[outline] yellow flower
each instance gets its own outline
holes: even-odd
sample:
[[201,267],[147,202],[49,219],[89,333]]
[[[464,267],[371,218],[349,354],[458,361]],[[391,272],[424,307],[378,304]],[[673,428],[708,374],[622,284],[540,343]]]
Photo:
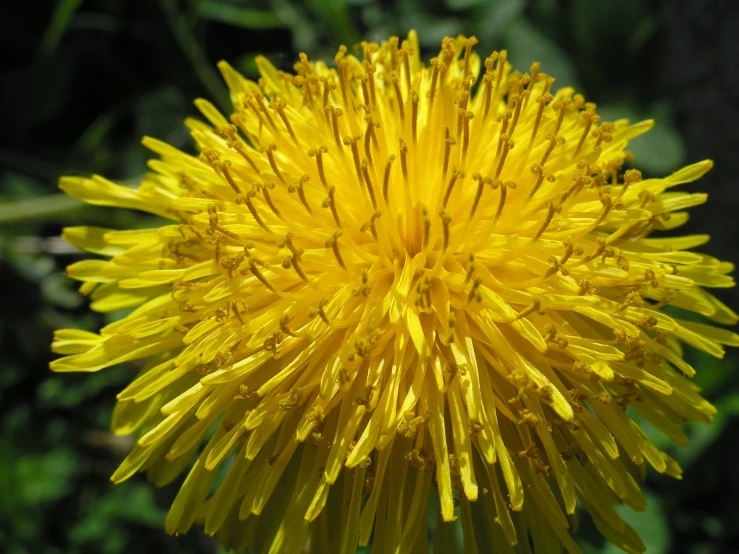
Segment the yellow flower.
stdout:
[[73,227],[63,233],[68,242],[106,258],[77,262],[67,269],[99,312],[134,308],[130,314],[96,333],[58,330],[52,349],[66,356],[51,363],[54,371],[95,371],[130,360],[146,359],[137,377],[119,395],[111,426],[116,434],[138,433],[138,443],[111,478],[117,483],[142,470],[159,486],[187,473],[165,523],[168,533],[185,533],[197,521],[229,547],[261,553],[300,553],[309,539],[311,553],[350,552],[371,542],[375,554],[426,552],[428,504],[436,515],[435,552],[455,552],[453,526],[446,523],[461,517],[465,552],[579,552],[570,535],[579,502],[608,540],[632,553],[645,548],[613,506],[646,507],[639,485],[647,465],[679,479],[678,463],[655,447],[631,416],[646,420],[680,445],[688,441],[680,426],[689,421],[709,422],[715,411],[689,380],[695,370],[682,359],[682,342],[721,358],[722,344],[739,346],[738,334],[664,313],[667,304],[723,324],[736,324],[738,316],[702,287],[732,287],[731,264],[689,250],[708,242],[707,235],[652,237],[654,231],[675,229],[687,220],[685,209],[705,202],[707,195],[674,190],[708,172],[711,161],[698,162],[664,178],[643,179],[639,171],[625,168],[628,141],[650,129],[652,121],[601,123],[594,106],[568,87],[551,93],[553,81],[534,62],[529,73],[513,72],[503,50],[482,61],[472,50],[475,38],[445,39],[429,66],[422,65],[414,32],[404,42],[362,43],[362,62],[340,47],[334,68],[301,55],[293,76],[258,58],[259,82],[249,82],[223,61],[219,66],[230,89],[235,111],[228,120],[204,99],[195,103],[209,123],[186,121],[201,153],[194,157],[150,137],[143,144],[159,155],[137,190],[98,177],[61,179],[65,192],[90,204],[142,210],[172,221],[144,231]]

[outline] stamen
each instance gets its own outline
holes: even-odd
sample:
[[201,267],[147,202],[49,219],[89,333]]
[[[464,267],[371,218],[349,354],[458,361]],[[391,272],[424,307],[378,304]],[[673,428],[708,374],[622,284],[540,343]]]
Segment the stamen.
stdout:
[[542,94],[536,101],[539,105],[539,107],[535,119],[531,136],[529,143],[529,149],[534,141],[537,135],[544,110],[546,105],[553,100],[553,95],[546,93],[548,94]]
[[392,165],[396,158],[395,155],[391,155],[388,159],[385,169],[383,181],[383,186],[382,191],[384,200],[386,205],[389,205],[389,201],[388,197],[389,189],[390,174],[392,169]]
[[640,208],[645,208],[647,204],[655,202],[656,198],[653,193],[647,190],[643,190],[639,193],[638,198],[642,200]]
[[285,113],[285,109],[288,103],[284,101],[280,101],[275,103],[270,103],[269,107],[277,111],[291,138],[296,145],[300,145],[295,134]]
[[343,144],[351,147],[352,154],[356,172],[360,188],[362,188],[364,184],[363,179],[363,175],[360,166],[360,162],[359,153],[358,149],[357,142],[361,137],[358,136],[354,137],[345,137],[343,140]]
[[292,241],[292,237],[294,236],[294,232],[289,230],[283,238],[278,240],[277,244],[278,248],[282,248],[286,247],[290,250],[293,255],[297,255],[297,250],[294,245]]
[[369,296],[368,281],[368,273],[367,269],[361,269],[361,282],[359,286],[352,291],[353,296],[361,296],[365,297]]
[[362,175],[364,176],[364,181],[366,185],[367,190],[370,196],[371,202],[374,210],[377,210],[377,205],[374,188],[368,169],[369,165],[366,159],[362,161],[361,168]]
[[374,79],[374,75],[376,71],[376,66],[365,59],[362,63],[368,77],[369,83],[369,88],[372,100],[371,105],[377,106],[376,95],[376,91]]
[[541,68],[541,62],[533,62],[528,70],[531,71],[531,78],[526,88],[529,91],[533,89],[536,82],[539,77],[539,71]]
[[493,191],[499,187],[501,192],[498,207],[496,213],[494,217],[494,222],[497,222],[503,210],[505,204],[507,192],[508,188],[512,189],[516,189],[516,183],[512,181],[501,182],[493,179],[492,184]]
[[450,215],[446,211],[443,207],[438,211],[442,221],[443,233],[443,244],[442,249],[445,253],[448,247],[449,241],[449,227],[452,220]]
[[349,100],[347,89],[347,79],[348,81],[347,68],[348,63],[344,58],[347,51],[346,46],[342,45],[335,57],[335,60],[337,64],[339,78],[339,82],[344,106],[347,110],[351,107],[351,103]]
[[268,159],[270,166],[275,174],[283,185],[287,184],[284,177],[277,166],[273,151],[277,150],[277,146],[273,143],[268,146],[260,149],[261,153],[266,155]]
[[347,268],[343,259],[340,252],[338,245],[338,237],[342,236],[343,232],[341,229],[337,229],[333,234],[332,238],[330,238],[325,241],[325,246],[328,248],[332,248],[334,254],[341,268],[347,271]]
[[[635,169],[630,169],[625,172],[624,177],[624,183],[621,192],[620,197],[622,198],[631,184],[639,182],[642,180],[642,175],[640,171]],[[225,163],[221,165],[225,165],[226,161]]]
[[581,149],[590,132],[591,126],[599,121],[599,117],[591,111],[586,111],[582,113],[585,124],[583,132],[574,152],[573,156],[577,156]]
[[417,140],[417,121],[418,117],[419,97],[417,93],[413,90],[411,97],[412,104],[411,107],[411,115],[412,119],[411,121],[412,131],[411,129],[413,143],[416,144]]
[[307,175],[302,175],[298,183],[289,186],[287,190],[291,192],[297,191],[299,198],[306,209],[310,215],[313,215],[312,209],[308,203],[305,195],[304,186],[305,182],[309,181],[310,177]]
[[298,263],[303,253],[303,249],[296,251],[290,256],[290,262],[293,268],[301,279],[307,284],[310,284],[310,281]]
[[298,74],[307,76],[313,72],[312,65],[309,60],[308,55],[304,52],[299,52],[299,61],[295,63],[293,67]]
[[483,78],[483,83],[485,88],[484,93],[484,100],[483,121],[486,121],[490,110],[493,89],[492,84],[495,80],[494,66],[495,62],[498,58],[498,52],[493,52],[485,61],[486,72]]
[[328,326],[332,326],[331,322],[326,313],[325,308],[328,304],[330,300],[328,297],[323,297],[319,302],[317,312],[320,317]]
[[309,81],[306,77],[299,75],[294,77],[293,81],[295,85],[301,87],[303,90],[305,98],[305,104],[313,109],[314,103],[313,95],[310,88]]
[[591,261],[602,255],[605,251],[606,247],[606,243],[605,238],[599,237],[595,240],[598,245],[595,251],[586,257],[581,260],[581,263],[586,263]]
[[215,240],[214,251],[214,258],[216,262],[216,263],[220,263],[221,251],[221,249],[226,240],[221,237],[217,237]]
[[260,173],[258,168],[255,163],[246,151],[244,144],[238,140],[228,141],[228,147],[234,150],[242,156],[245,160],[259,177]]
[[277,131],[277,128],[265,104],[263,96],[259,93],[255,93],[254,98],[258,107],[264,115],[270,127],[275,131]]
[[323,102],[323,106],[324,108],[329,105],[329,98],[330,92],[336,88],[335,84],[327,79],[322,77],[319,82],[322,82],[324,86],[322,98]]
[[514,105],[513,116],[510,129],[507,133],[512,137],[515,129],[519,119],[524,99],[528,97],[529,92],[525,91],[520,94],[514,97]]
[[497,99],[500,86],[503,80],[503,73],[505,68],[507,57],[507,50],[502,50],[499,54],[497,61],[497,74],[495,88],[493,95],[493,99]]
[[501,125],[495,159],[494,165],[499,160],[502,149],[503,141],[503,136],[507,137],[506,132],[509,120],[512,116],[512,112],[508,110],[496,119],[497,122],[501,123]]
[[537,232],[532,239],[532,243],[538,240],[544,232],[551,222],[555,214],[556,213],[560,213],[562,209],[562,204],[555,204],[549,200],[546,204],[548,208],[548,212],[541,226]]
[[560,203],[564,203],[570,196],[578,194],[585,184],[589,184],[592,180],[590,178],[580,174],[573,175],[573,183],[565,190],[560,199]]
[[330,208],[335,222],[336,222],[337,227],[341,228],[342,226],[336,209],[335,202],[335,187],[332,185],[327,188],[328,196],[321,205],[325,208]]
[[237,136],[238,132],[236,126],[232,124],[230,124],[225,127],[215,129],[218,135],[225,139],[233,140],[237,140]]
[[543,167],[551,154],[553,150],[556,145],[561,145],[565,144],[565,139],[562,137],[558,137],[554,134],[548,134],[546,138],[550,143],[544,155],[540,164]]
[[443,198],[442,207],[446,208],[454,186],[458,179],[464,179],[465,175],[464,171],[458,171],[454,169],[446,190],[445,194]]
[[582,255],[583,251],[582,247],[574,247],[572,241],[568,239],[564,244],[565,248],[565,253],[558,263],[564,265],[569,259],[573,254],[578,255]]
[[560,129],[563,122],[567,107],[571,101],[567,98],[564,98],[559,101],[553,104],[553,109],[558,112],[558,117],[555,128],[553,133],[556,137]]
[[202,154],[206,159],[213,169],[217,175],[221,176],[220,161],[220,156],[219,152],[213,149],[207,148],[202,151]]
[[590,279],[582,279],[578,282],[579,288],[578,295],[582,296],[583,295],[591,295],[596,293],[598,288],[597,286],[592,285]]
[[240,305],[244,311],[246,311],[246,305],[242,299],[237,299],[235,300],[231,299],[228,304],[228,311],[233,313],[242,325],[245,325],[245,323],[240,309],[239,308]]
[[258,119],[260,123],[260,126],[270,126],[268,121],[263,117],[258,106],[253,97],[251,97],[245,100],[247,105]]
[[398,49],[399,39],[397,36],[393,36],[388,39],[388,44],[390,52],[391,66],[390,64],[391,71],[397,71],[398,67]]
[[287,256],[284,260],[282,264],[283,268],[287,269],[291,267],[295,270],[298,275],[306,284],[310,284],[310,281],[302,270],[298,263],[299,259],[302,255],[302,250],[294,253]]
[[376,242],[378,240],[378,236],[375,221],[377,219],[382,215],[380,210],[376,210],[371,216],[369,221],[365,222],[360,228],[360,231],[364,233],[369,229],[370,229],[372,235]]
[[463,71],[463,79],[466,79],[470,74],[470,60],[473,47],[478,43],[478,39],[474,36],[463,40],[463,44],[465,48],[464,62]]
[[547,259],[552,265],[543,276],[544,280],[545,279],[558,272],[560,272],[563,276],[567,276],[569,274],[569,270],[562,265],[560,261],[555,256],[551,256]]
[[273,232],[266,225],[261,218],[252,202],[252,198],[257,194],[254,189],[258,189],[261,184],[255,183],[250,191],[245,194],[237,196],[234,201],[238,205],[246,205],[256,223],[265,231],[271,234]]
[[317,149],[312,149],[307,152],[310,157],[316,157],[316,161],[319,175],[321,181],[324,188],[328,188],[328,184],[326,179],[322,157],[322,155],[328,152],[328,149],[324,146],[322,146]]
[[603,210],[593,224],[597,226],[603,221],[610,211],[614,206],[611,196],[601,190],[600,199],[603,205]]
[[423,238],[422,242],[424,251],[426,250],[428,245],[428,241],[430,236],[430,232],[431,220],[429,216],[428,210],[426,206],[422,204],[421,209],[423,220]]
[[443,63],[442,70],[442,83],[445,82],[450,65],[456,56],[456,41],[450,37],[447,37],[442,40],[440,55]]
[[436,88],[439,76],[440,68],[440,62],[438,58],[434,57],[435,58],[431,58],[430,62],[433,68],[432,72],[432,76],[429,95],[429,103],[428,116],[427,120],[430,120],[433,109],[436,91]]
[[427,272],[417,281],[415,304],[419,311],[425,312],[429,312],[432,305],[430,293],[430,288],[431,280]]
[[475,256],[471,251],[468,255],[468,263],[465,269],[465,278],[464,283],[467,284],[470,280],[476,269],[475,262]]
[[[367,116],[365,119],[367,122],[367,126],[364,137],[364,145],[365,155],[373,169],[374,169],[372,156],[371,151],[371,142],[374,138],[375,143],[377,141],[374,130],[375,126],[379,126],[379,124],[375,124],[371,116]],[[375,144],[376,148],[378,146]]]
[[593,135],[597,137],[595,147],[599,147],[602,142],[608,143],[612,141],[612,134],[615,130],[614,124],[610,122],[606,122],[599,127],[593,131]]
[[470,111],[467,111],[464,116],[463,127],[463,139],[461,155],[461,164],[463,168],[466,163],[466,158],[469,146],[470,132],[470,122],[474,117],[474,113]]
[[400,53],[402,61],[405,77],[407,90],[410,91],[411,89],[411,72],[409,58],[413,54],[413,50],[407,40],[402,41],[402,47]]
[[554,182],[556,179],[554,175],[550,173],[545,173],[541,165],[537,164],[533,164],[531,167],[531,172],[538,175],[537,179],[528,196],[527,201],[532,199],[540,187],[545,178],[548,182]]
[[508,135],[503,134],[505,135],[501,135],[502,149],[501,155],[495,172],[494,179],[497,179],[500,175],[504,166],[508,152],[514,147],[514,142],[508,138]]
[[341,149],[340,135],[339,131],[338,118],[343,115],[343,111],[339,108],[333,108],[330,110],[331,120],[335,141],[338,148]]
[[466,101],[468,98],[468,94],[465,96],[466,93],[460,97],[456,98],[454,102],[457,106],[457,114],[456,127],[455,129],[457,137],[461,137],[463,133],[463,125],[464,117],[466,113]]
[[233,277],[233,272],[239,268],[245,257],[245,253],[240,253],[237,257],[224,259],[220,263],[221,267],[227,270],[229,280]]
[[273,202],[269,191],[275,188],[275,183],[270,181],[263,184],[260,190],[261,190],[265,197],[265,199],[268,205],[278,218],[283,219],[279,211]]
[[280,318],[279,325],[280,323],[280,328],[284,334],[294,337],[299,337],[301,335],[291,330],[289,326],[290,316],[286,313]]
[[478,275],[474,279],[470,290],[468,294],[467,300],[467,304],[470,304],[474,299],[478,302],[482,302],[482,297],[479,288],[481,286],[483,279],[482,277]]
[[399,85],[399,80],[397,75],[394,71],[391,75],[391,80],[395,94],[396,99],[401,123],[402,126],[404,123],[404,104],[402,96]]
[[401,137],[399,141],[400,145],[400,150],[401,166],[403,178],[406,185],[408,184],[407,154],[408,150],[407,145]]
[[450,130],[448,126],[444,126],[444,156],[443,161],[442,180],[445,180],[447,175],[449,159],[450,157],[451,147],[456,144],[456,140],[450,136]]
[[232,166],[232,162],[229,160],[225,160],[221,165],[221,169],[225,178],[228,183],[237,194],[241,194],[242,192],[234,181],[233,177],[231,176],[229,168]]
[[365,106],[373,106],[371,99],[369,88],[369,82],[368,84],[369,79],[366,75],[362,75],[358,77],[360,80],[363,96]]
[[262,262],[253,257],[249,257],[249,264],[248,268],[243,269],[239,272],[243,275],[246,275],[246,273],[250,272],[267,288],[273,293],[277,294],[278,292],[266,278],[262,274],[257,267],[257,263],[264,266],[263,262]]
[[531,314],[535,312],[541,315],[545,315],[546,311],[544,308],[541,308],[541,303],[539,299],[535,298],[534,297],[532,305],[524,309],[516,315],[512,321],[516,321]]
[[492,184],[492,180],[488,177],[483,177],[478,173],[473,174],[473,180],[477,181],[478,183],[477,191],[469,215],[468,220],[472,220],[475,214],[482,196],[485,184]]

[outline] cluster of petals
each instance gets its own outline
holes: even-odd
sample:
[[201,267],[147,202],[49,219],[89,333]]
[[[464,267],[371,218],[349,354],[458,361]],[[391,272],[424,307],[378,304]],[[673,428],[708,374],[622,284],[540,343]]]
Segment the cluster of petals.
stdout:
[[139,359],[139,373],[119,395],[111,426],[116,434],[138,434],[137,443],[112,477],[116,483],[142,471],[158,486],[183,478],[165,524],[168,533],[185,533],[197,522],[231,549],[274,554],[354,552],[358,545],[371,545],[375,554],[428,552],[428,513],[436,517],[434,551],[456,552],[454,519],[460,518],[465,553],[580,552],[571,535],[580,505],[607,539],[628,552],[643,552],[644,544],[613,507],[646,508],[640,485],[647,467],[680,478],[679,464],[655,446],[635,420],[647,422],[678,444],[686,444],[685,422],[709,422],[715,411],[690,380],[695,370],[681,356],[685,344],[721,358],[724,345],[739,345],[738,335],[686,316],[690,311],[718,324],[736,324],[738,316],[704,289],[733,286],[732,265],[692,250],[708,241],[707,235],[658,235],[687,221],[686,209],[704,203],[707,195],[679,190],[711,169],[710,161],[693,164],[667,177],[646,179],[629,164],[628,141],[650,129],[652,122],[601,122],[595,105],[540,71],[538,62],[526,74],[512,69],[503,50],[482,60],[473,50],[475,38],[445,39],[429,65],[422,64],[414,32],[404,40],[362,44],[358,58],[341,46],[334,63],[312,62],[304,53],[289,74],[258,57],[259,82],[250,82],[223,61],[219,66],[231,93],[234,110],[228,118],[205,100],[195,101],[206,121],[186,120],[200,154],[193,156],[150,137],[143,144],[157,154],[139,188],[128,188],[99,177],[61,179],[62,190],[90,204],[142,210],[169,221],[147,229],[67,228],[66,240],[98,257],[68,267],[97,312],[131,311],[97,333],[67,329],[56,332],[54,371],[94,371]]

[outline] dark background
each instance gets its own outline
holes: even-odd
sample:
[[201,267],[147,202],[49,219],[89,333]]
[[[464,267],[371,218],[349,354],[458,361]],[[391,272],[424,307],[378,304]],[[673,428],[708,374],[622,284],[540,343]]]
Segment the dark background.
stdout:
[[[563,85],[573,85],[598,105],[603,117],[655,118],[656,129],[632,144],[637,166],[649,175],[664,175],[687,163],[712,157],[716,168],[689,190],[710,192],[709,204],[693,210],[684,232],[711,232],[713,239],[706,251],[736,262],[739,214],[739,8],[736,1],[664,0],[450,0],[373,2],[369,0],[58,0],[4,0],[0,9],[0,472],[0,552],[11,554],[169,552],[181,554],[218,552],[217,546],[198,531],[181,538],[166,537],[161,524],[176,487],[158,491],[138,477],[115,487],[107,479],[132,443],[106,433],[115,394],[132,375],[125,367],[87,375],[52,375],[47,368],[52,329],[60,327],[98,328],[107,318],[90,312],[62,270],[79,255],[57,237],[63,225],[92,224],[119,228],[153,224],[140,214],[82,206],[58,194],[55,186],[60,175],[99,173],[132,185],[144,171],[148,154],[139,143],[145,134],[191,149],[183,118],[196,115],[191,100],[204,95],[227,109],[227,95],[214,64],[224,58],[249,76],[255,77],[254,55],[262,53],[287,70],[299,51],[308,51],[312,58],[331,60],[339,44],[355,45],[363,38],[379,40],[417,28],[427,61],[444,35],[477,35],[481,55],[505,46],[514,64],[525,70],[535,59]],[[646,513],[623,516],[641,533],[651,553],[736,553],[739,542],[739,473],[736,445],[739,440],[739,357],[733,351],[721,362],[688,351],[706,396],[721,409],[712,426],[690,426],[691,445],[683,450],[668,446],[662,436],[647,429],[657,445],[667,449],[686,469],[683,483],[650,474],[646,484],[650,505]],[[577,539],[588,553],[613,553],[583,516]],[[739,305],[736,289],[718,293],[735,311]]]

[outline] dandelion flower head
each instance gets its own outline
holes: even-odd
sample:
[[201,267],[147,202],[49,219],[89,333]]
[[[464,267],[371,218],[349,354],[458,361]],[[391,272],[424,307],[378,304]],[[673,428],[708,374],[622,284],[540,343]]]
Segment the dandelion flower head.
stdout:
[[99,177],[61,179],[61,189],[86,203],[145,211],[170,221],[148,229],[122,230],[72,226],[63,232],[69,242],[102,258],[77,262],[67,269],[98,312],[132,310],[97,333],[67,329],[56,332],[54,371],[94,371],[138,359],[140,372],[118,396],[111,427],[116,434],[138,434],[137,443],[111,478],[117,483],[144,471],[155,484],[182,483],[165,522],[168,533],[186,533],[196,522],[231,548],[261,553],[342,552],[370,543],[375,554],[427,552],[427,514],[436,517],[435,552],[456,552],[453,520],[460,518],[465,552],[580,552],[571,535],[580,505],[606,538],[628,552],[644,551],[644,544],[613,507],[646,508],[639,484],[647,467],[680,478],[679,464],[654,445],[632,416],[647,421],[679,445],[688,440],[681,428],[688,421],[709,422],[715,411],[690,380],[696,371],[682,358],[682,343],[721,358],[724,345],[739,345],[739,335],[664,313],[668,305],[729,325],[738,317],[704,288],[733,286],[730,264],[691,250],[707,242],[707,235],[658,235],[687,221],[686,209],[706,202],[706,194],[681,192],[678,186],[696,180],[712,167],[708,160],[662,178],[642,178],[626,148],[631,139],[649,130],[653,122],[601,122],[594,105],[568,87],[556,90],[537,62],[526,73],[513,71],[503,50],[482,60],[473,50],[475,38],[445,38],[429,65],[422,64],[416,34],[362,45],[355,58],[342,46],[331,65],[301,55],[290,74],[257,57],[259,82],[248,81],[224,61],[219,65],[234,104],[229,118],[204,99],[195,101],[205,120],[186,120],[200,154],[190,155],[151,137],[143,144],[157,154],[139,188],[128,188]]

